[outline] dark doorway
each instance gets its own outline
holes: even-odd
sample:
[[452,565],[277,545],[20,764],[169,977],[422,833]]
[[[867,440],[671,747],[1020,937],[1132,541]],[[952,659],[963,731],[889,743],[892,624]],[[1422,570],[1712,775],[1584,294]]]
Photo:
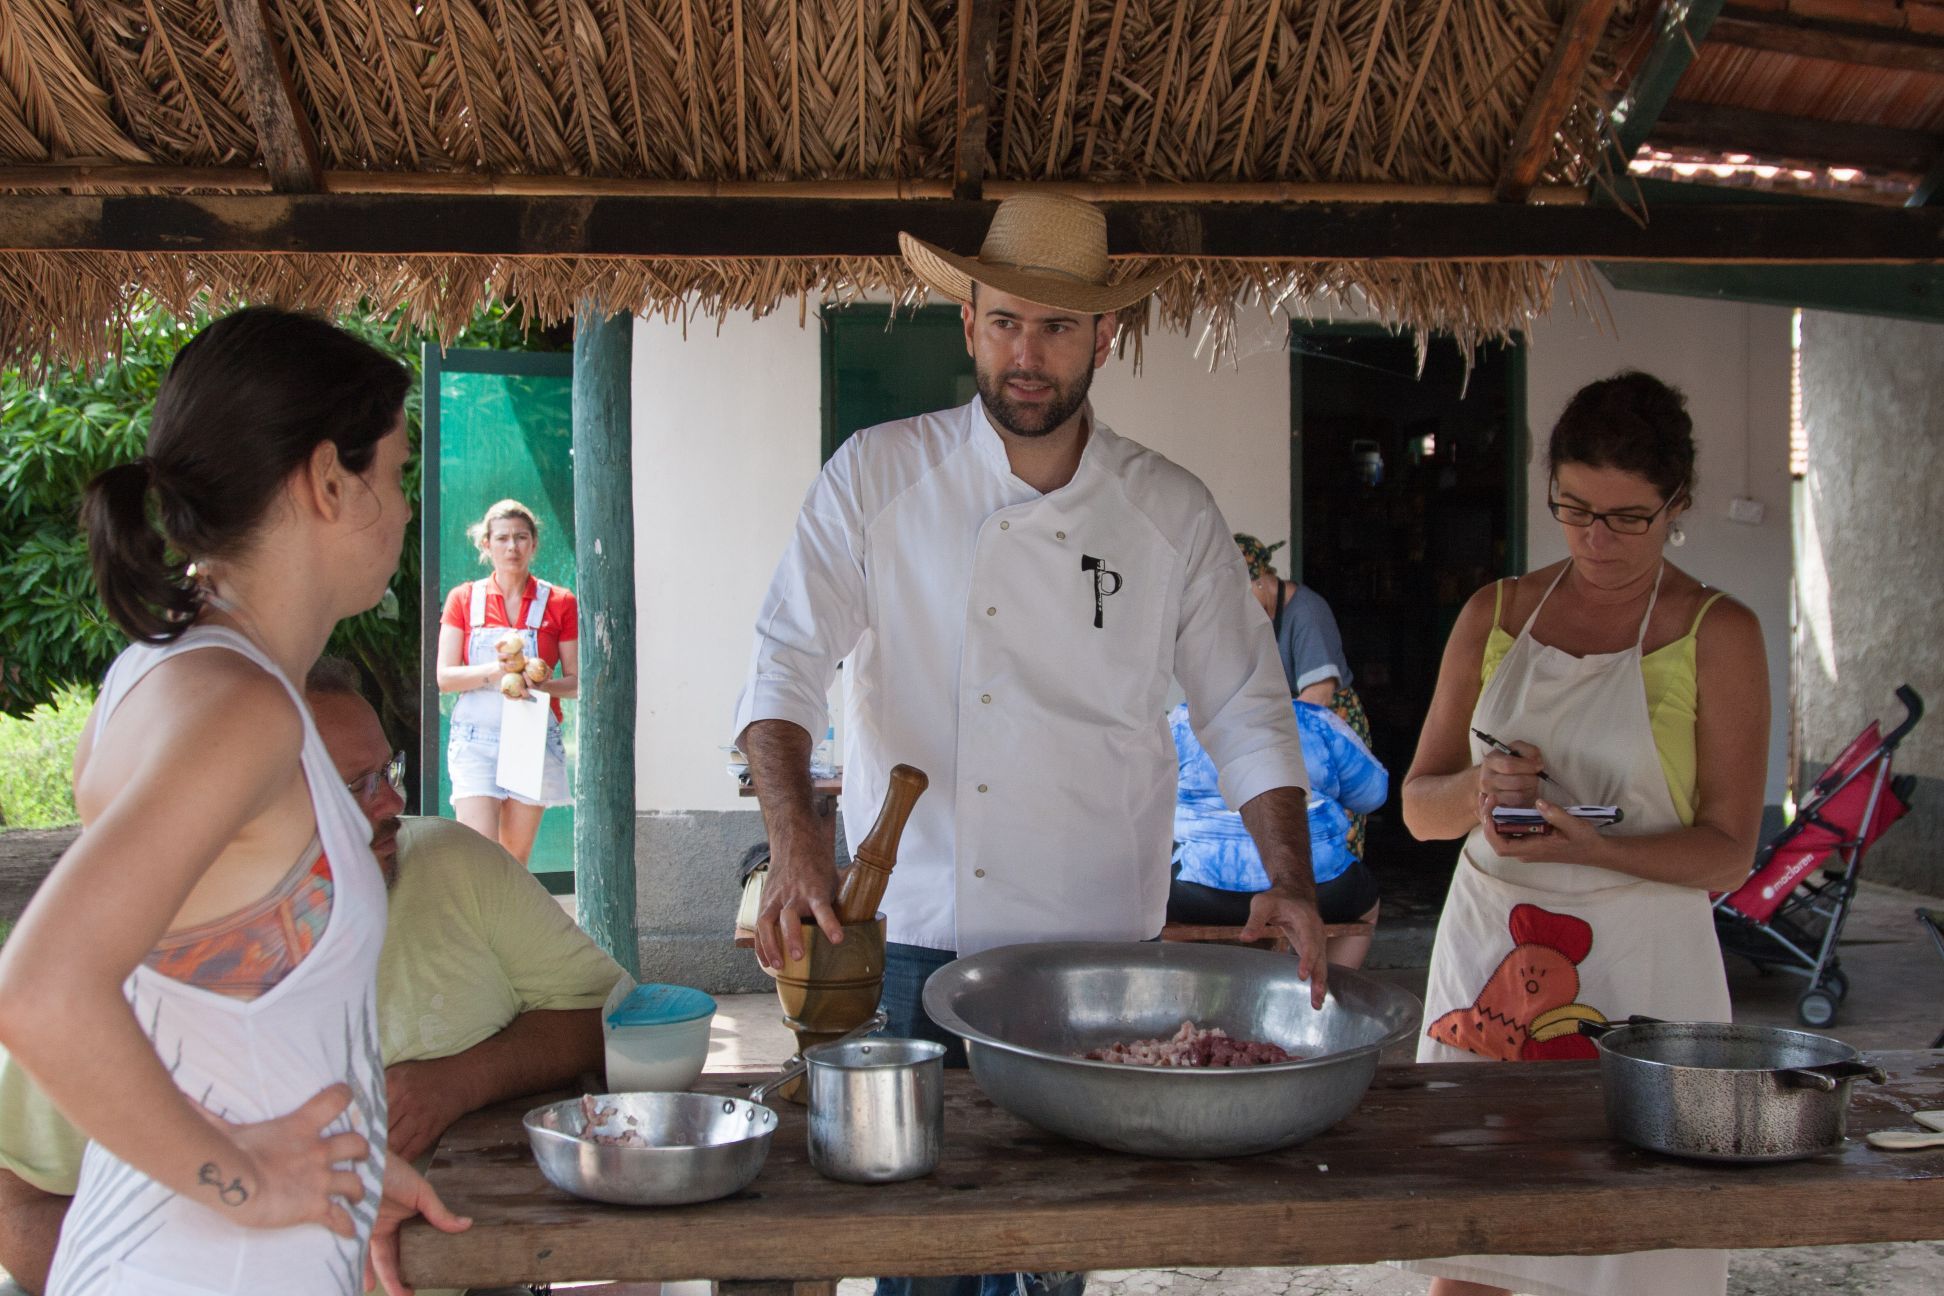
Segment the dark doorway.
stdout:
[[1497,576],[1522,570],[1524,559],[1524,354],[1521,344],[1487,347],[1475,352],[1468,372],[1461,349],[1444,337],[1432,342],[1420,375],[1415,341],[1370,327],[1337,327],[1292,331],[1292,401],[1299,448],[1294,464],[1291,570],[1326,599],[1339,622],[1351,671],[1369,717],[1375,751],[1392,775],[1392,800],[1371,822],[1368,856],[1384,880],[1387,913],[1440,902],[1457,843],[1417,844],[1404,830],[1399,809],[1400,788],[1432,697],[1444,643],[1469,594]]
[[966,404],[976,392],[972,361],[966,349],[959,307],[935,305],[893,313],[889,305],[854,304],[823,309],[823,458],[826,462],[849,435],[868,426]]

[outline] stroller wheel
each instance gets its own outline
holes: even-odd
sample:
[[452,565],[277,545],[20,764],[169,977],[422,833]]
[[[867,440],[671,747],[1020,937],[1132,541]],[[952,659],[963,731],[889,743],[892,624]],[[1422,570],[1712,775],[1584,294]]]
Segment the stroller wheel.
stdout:
[[1821,987],[1817,987],[1804,992],[1798,999],[1798,1017],[1802,1023],[1813,1028],[1825,1028],[1835,1021],[1838,1004],[1837,997]]
[[1845,973],[1838,968],[1833,967],[1826,970],[1820,985],[1835,997],[1836,1001],[1840,1003],[1846,1000],[1849,987],[1848,979]]

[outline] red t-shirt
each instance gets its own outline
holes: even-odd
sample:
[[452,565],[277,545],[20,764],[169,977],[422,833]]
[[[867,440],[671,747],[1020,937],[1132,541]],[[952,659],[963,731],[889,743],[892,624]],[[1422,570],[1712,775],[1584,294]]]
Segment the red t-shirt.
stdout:
[[[559,644],[578,640],[577,602],[572,592],[558,585],[550,585],[550,592],[537,634],[538,655],[551,666],[557,666],[560,659]],[[483,624],[488,627],[525,627],[537,589],[536,583],[530,578],[521,599],[517,618],[508,620],[504,599],[495,584],[489,578],[485,584]],[[461,630],[461,662],[470,664],[467,649],[471,631],[470,616],[473,582],[465,582],[454,588],[447,597],[441,619],[442,624]],[[552,698],[552,709],[557,719],[561,716],[560,701]]]

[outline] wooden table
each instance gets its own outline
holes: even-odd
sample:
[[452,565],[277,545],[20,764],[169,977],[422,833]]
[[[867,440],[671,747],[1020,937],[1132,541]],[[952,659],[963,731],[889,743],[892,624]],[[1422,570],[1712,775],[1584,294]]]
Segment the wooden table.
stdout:
[[[762,1280],[1054,1270],[1343,1264],[1486,1251],[1538,1254],[1593,1254],[1666,1247],[1766,1247],[1944,1238],[1944,1149],[1886,1154],[1861,1141],[1873,1129],[1909,1126],[1912,1111],[1944,1107],[1944,1053],[1877,1054],[1891,1082],[1856,1085],[1847,1146],[1832,1155],[1780,1166],[1708,1166],[1640,1152],[1607,1136],[1595,1063],[1385,1066],[1360,1107],[1331,1132],[1284,1152],[1224,1161],[1170,1162],[1109,1153],[1038,1131],[990,1104],[965,1072],[947,1072],[945,1155],[932,1177],[876,1188],[827,1182],[808,1167],[802,1111],[788,1108],[761,1175],[746,1192],[720,1201],[675,1209],[619,1208],[581,1201],[547,1186],[531,1158],[518,1118],[534,1099],[466,1116],[445,1135],[429,1174],[447,1204],[476,1221],[469,1233],[447,1236],[415,1222],[403,1234],[404,1273],[413,1284],[435,1286],[604,1278]],[[759,1078],[709,1077],[703,1087],[740,1094]],[[754,1282],[723,1290],[790,1291],[788,1284]],[[797,1295],[828,1287],[803,1281]]]

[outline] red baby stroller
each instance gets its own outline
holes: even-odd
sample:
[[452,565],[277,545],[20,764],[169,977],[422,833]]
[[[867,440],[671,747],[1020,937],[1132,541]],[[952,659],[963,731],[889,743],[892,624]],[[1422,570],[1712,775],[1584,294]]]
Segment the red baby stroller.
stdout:
[[1758,852],[1750,877],[1735,891],[1719,896],[1714,903],[1715,926],[1724,952],[1743,956],[1765,971],[1778,968],[1804,977],[1808,984],[1797,1002],[1799,1020],[1815,1029],[1830,1026],[1849,987],[1835,950],[1855,892],[1861,863],[1868,848],[1907,810],[1915,779],[1891,774],[1892,752],[1923,715],[1922,698],[1906,684],[1895,691],[1907,712],[1905,720],[1886,736],[1875,720],[1831,763],[1811,788],[1792,822]]

